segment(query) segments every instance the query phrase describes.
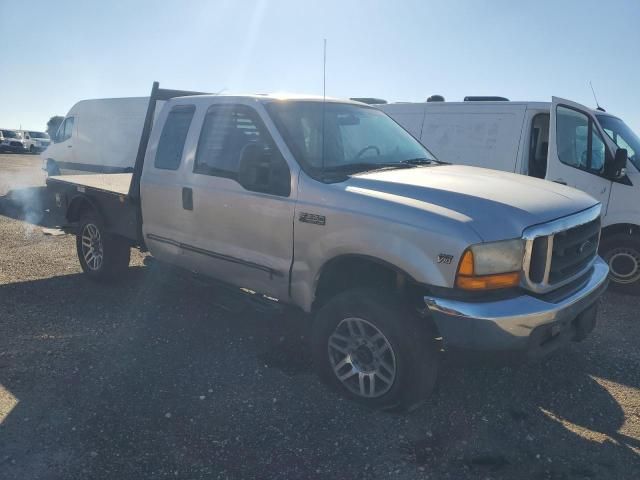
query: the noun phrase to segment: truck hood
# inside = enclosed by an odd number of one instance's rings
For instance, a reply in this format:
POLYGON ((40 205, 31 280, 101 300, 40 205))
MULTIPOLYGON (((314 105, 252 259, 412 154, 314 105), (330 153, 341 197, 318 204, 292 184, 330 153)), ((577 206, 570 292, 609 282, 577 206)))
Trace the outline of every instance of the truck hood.
POLYGON ((551 182, 516 174, 481 168, 457 165, 434 166, 391 170, 383 170, 355 175, 348 180, 348 189, 357 193, 382 198, 395 203, 428 211, 440 211, 444 208, 466 223, 486 242, 520 237, 524 229, 530 226, 551 221, 590 208, 599 202, 582 191, 551 182))

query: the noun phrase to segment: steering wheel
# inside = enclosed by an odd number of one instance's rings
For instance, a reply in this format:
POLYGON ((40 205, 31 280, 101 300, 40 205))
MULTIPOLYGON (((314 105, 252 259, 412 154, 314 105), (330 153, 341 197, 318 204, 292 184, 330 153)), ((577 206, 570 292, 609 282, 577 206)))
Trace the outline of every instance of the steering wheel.
POLYGON ((359 159, 366 151, 371 150, 375 150, 377 154, 377 156, 380 156, 380 149, 376 146, 372 145, 368 145, 370 146, 367 146, 362 149, 356 154, 355 159, 359 159))

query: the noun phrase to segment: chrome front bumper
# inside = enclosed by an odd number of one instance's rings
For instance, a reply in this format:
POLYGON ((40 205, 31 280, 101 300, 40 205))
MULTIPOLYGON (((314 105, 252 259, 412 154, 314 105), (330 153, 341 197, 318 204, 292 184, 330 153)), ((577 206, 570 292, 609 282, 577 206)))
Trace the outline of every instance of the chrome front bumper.
POLYGON ((580 284, 560 298, 554 298, 553 293, 542 296, 536 296, 525 294, 502 300, 482 302, 463 301, 431 296, 424 296, 426 312, 433 318, 443 339, 445 348, 458 348, 467 350, 500 351, 524 351, 531 354, 544 353, 559 344, 559 340, 582 337, 592 329, 595 322, 595 303, 607 287, 608 267, 604 261, 597 257, 589 274, 580 284))

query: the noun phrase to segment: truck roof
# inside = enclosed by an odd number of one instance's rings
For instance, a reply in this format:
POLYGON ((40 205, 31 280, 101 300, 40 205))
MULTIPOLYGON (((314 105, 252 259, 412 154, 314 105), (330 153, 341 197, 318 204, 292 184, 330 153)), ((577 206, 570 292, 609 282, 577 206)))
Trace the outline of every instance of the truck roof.
POLYGON ((230 99, 253 99, 259 102, 266 103, 279 100, 290 100, 303 101, 320 102, 324 101, 334 103, 345 103, 359 105, 366 105, 361 102, 354 101, 349 99, 344 99, 332 97, 325 97, 318 95, 304 94, 300 94, 285 92, 274 92, 276 93, 262 94, 213 94, 193 95, 186 97, 175 97, 171 99, 177 101, 183 99, 211 98, 230 99))

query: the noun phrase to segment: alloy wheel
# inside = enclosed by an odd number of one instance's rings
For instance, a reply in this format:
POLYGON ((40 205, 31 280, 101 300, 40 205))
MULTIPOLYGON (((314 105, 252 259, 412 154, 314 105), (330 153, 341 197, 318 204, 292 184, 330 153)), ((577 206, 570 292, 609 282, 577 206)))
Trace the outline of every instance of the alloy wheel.
POLYGON ((334 373, 341 383, 351 392, 361 397, 368 398, 376 398, 382 396, 390 390, 396 378, 397 368, 396 357, 391 344, 387 338, 379 329, 369 322, 360 318, 345 318, 338 324, 328 341, 328 352, 330 363, 334 373))

